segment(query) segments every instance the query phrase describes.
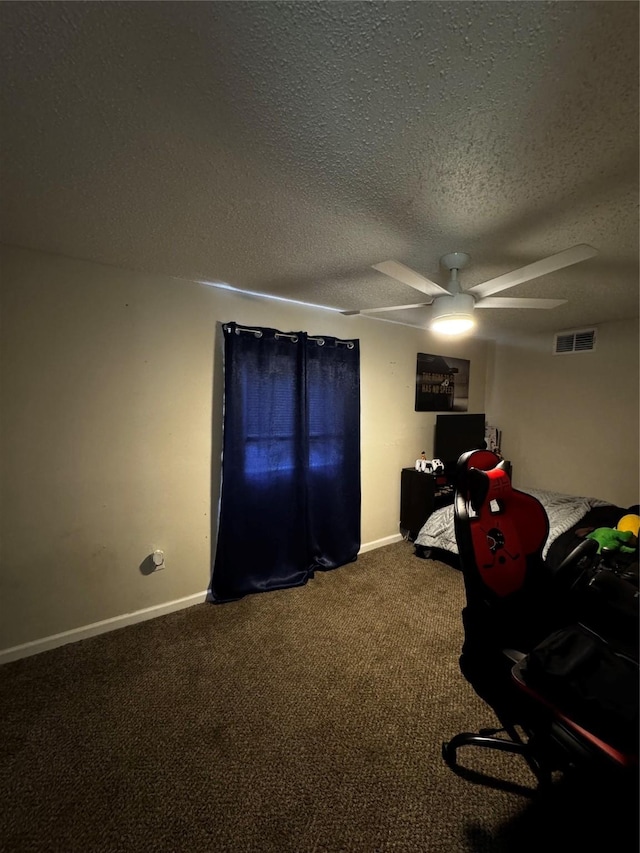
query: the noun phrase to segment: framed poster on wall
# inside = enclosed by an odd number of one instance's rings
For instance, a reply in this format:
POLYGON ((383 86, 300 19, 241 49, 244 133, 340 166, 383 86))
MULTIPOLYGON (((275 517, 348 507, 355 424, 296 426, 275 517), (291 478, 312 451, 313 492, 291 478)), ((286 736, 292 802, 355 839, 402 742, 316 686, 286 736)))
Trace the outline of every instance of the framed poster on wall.
POLYGON ((470 361, 466 360, 430 354, 417 353, 415 411, 422 411, 466 412, 468 407, 470 361))

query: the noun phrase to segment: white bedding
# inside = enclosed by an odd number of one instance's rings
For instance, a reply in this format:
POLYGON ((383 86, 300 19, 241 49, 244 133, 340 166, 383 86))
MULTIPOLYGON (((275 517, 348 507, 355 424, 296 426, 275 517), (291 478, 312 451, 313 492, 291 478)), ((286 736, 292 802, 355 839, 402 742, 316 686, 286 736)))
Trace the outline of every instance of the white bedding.
MULTIPOLYGON (((573 496, 559 493, 532 489, 520 489, 537 498, 543 505, 549 518, 550 532, 543 550, 543 557, 545 557, 550 546, 556 538, 576 524, 593 507, 610 505, 610 502, 594 498, 573 496)), ((453 503, 433 512, 416 537, 414 544, 430 548, 438 548, 458 555, 458 550, 455 538, 453 503)))

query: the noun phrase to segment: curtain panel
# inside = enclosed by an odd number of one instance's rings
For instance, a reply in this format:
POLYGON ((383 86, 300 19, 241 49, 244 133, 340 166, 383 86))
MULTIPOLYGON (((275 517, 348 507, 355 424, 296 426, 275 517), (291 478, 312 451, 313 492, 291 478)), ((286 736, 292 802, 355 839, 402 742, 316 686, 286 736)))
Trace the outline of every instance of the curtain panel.
POLYGON ((265 328, 246 328, 234 323, 224 324, 224 398, 222 478, 217 542, 210 593, 211 601, 231 601, 250 593, 302 585, 318 570, 334 569, 356 559, 360 544, 360 416, 359 341, 265 328))

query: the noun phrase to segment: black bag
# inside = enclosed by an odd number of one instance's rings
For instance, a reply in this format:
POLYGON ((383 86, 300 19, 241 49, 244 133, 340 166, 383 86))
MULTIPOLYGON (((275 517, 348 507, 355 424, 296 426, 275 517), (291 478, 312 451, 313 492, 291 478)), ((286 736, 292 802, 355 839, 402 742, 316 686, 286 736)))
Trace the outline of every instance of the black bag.
POLYGON ((625 752, 637 751, 639 726, 638 701, 640 684, 637 660, 620 651, 581 624, 576 624, 555 631, 535 647, 527 657, 524 673, 525 682, 574 721, 615 748, 625 752))

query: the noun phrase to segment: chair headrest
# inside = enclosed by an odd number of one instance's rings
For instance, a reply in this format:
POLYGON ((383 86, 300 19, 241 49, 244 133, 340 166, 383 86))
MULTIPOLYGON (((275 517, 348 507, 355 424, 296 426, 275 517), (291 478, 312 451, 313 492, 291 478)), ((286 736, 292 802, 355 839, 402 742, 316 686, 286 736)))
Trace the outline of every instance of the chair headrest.
POLYGON ((502 460, 497 454, 492 451, 484 449, 477 449, 468 451, 461 455, 458 461, 458 469, 463 469, 468 470, 472 468, 487 470, 498 467, 502 460))
POLYGON ((479 512, 480 507, 487 501, 497 500, 506 501, 512 493, 512 487, 510 479, 505 470, 501 468, 493 468, 487 471, 476 468, 471 468, 468 473, 468 490, 469 500, 475 512, 479 512))

